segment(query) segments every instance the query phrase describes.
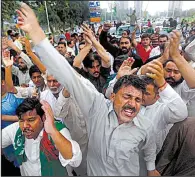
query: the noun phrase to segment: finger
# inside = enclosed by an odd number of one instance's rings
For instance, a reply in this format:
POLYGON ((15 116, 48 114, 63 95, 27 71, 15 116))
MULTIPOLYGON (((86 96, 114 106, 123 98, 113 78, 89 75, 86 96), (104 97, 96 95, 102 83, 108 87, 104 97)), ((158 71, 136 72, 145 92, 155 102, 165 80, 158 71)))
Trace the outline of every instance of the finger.
POLYGON ((34 11, 26 4, 27 3, 21 2, 20 5, 22 9, 29 13, 34 11))
POLYGON ((146 73, 146 77, 147 76, 155 80, 156 78, 156 74, 150 73, 146 73))
POLYGON ((156 75, 159 76, 160 74, 158 70, 154 68, 150 67, 147 68, 150 73, 151 71, 151 73, 156 75))
POLYGON ((148 66, 151 66, 157 69, 158 70, 162 70, 163 68, 163 66, 161 62, 156 60, 153 60, 151 64, 150 62, 148 66))
POLYGON ((17 12, 19 16, 18 15, 18 20, 20 20, 21 22, 21 20, 26 18, 26 17, 20 10, 16 10, 16 12, 17 12))
POLYGON ((135 74, 138 70, 140 68, 135 68, 130 71, 131 74, 135 74))

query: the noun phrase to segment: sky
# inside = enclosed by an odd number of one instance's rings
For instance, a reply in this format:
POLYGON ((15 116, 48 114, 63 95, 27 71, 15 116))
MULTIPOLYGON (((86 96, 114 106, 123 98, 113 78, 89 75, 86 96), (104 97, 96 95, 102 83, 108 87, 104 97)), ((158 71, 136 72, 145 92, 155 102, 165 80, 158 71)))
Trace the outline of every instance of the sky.
MULTIPOLYGON (((145 10, 145 9, 152 15, 153 15, 157 12, 164 11, 168 10, 168 5, 169 1, 143 1, 143 10, 145 10), (148 4, 148 8, 147 5, 147 3, 148 4), (147 7, 147 10, 146 8, 147 7)), ((193 1, 183 1, 182 10, 186 10, 188 9, 195 8, 195 2, 193 1)), ((100 4, 101 8, 108 8, 108 2, 110 1, 100 1, 100 4)), ((134 7, 134 3, 133 1, 129 1, 129 7, 135 8, 134 7)))

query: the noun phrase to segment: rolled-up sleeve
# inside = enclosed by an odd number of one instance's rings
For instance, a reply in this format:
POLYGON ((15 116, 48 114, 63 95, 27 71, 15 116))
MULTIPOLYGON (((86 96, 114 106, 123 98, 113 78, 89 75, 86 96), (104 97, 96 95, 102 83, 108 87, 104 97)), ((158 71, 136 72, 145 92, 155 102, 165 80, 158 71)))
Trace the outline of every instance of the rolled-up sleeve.
POLYGON ((26 62, 28 70, 29 68, 30 70, 30 68, 33 64, 30 59, 25 53, 21 52, 20 57, 26 62))
POLYGON ((59 159, 62 165, 62 166, 66 167, 64 166, 69 165, 73 167, 78 167, 80 164, 82 160, 82 153, 80 149, 80 147, 78 143, 76 141, 72 140, 71 136, 67 128, 63 128, 60 132, 65 138, 71 142, 72 148, 72 154, 73 154, 72 158, 67 160, 66 158, 65 160, 61 154, 60 152, 59 155, 59 159))

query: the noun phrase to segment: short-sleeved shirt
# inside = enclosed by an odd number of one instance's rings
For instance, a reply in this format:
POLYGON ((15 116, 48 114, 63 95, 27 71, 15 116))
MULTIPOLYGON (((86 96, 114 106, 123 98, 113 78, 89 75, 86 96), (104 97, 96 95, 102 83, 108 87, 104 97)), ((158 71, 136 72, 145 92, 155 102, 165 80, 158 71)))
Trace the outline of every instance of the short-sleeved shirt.
POLYGON ((142 59, 143 63, 145 63, 149 57, 150 55, 150 53, 153 48, 151 45, 150 48, 147 52, 145 49, 140 43, 138 43, 136 49, 137 52, 141 59, 142 59))
MULTIPOLYGON (((7 95, 2 99, 1 104, 2 102, 1 113, 3 115, 16 115, 16 112, 15 112, 18 106, 22 103, 24 99, 22 98, 18 98, 14 96, 15 95, 11 93, 7 93, 7 95)), ((2 129, 13 123, 14 122, 8 121, 2 121, 1 124, 1 129, 2 129)))

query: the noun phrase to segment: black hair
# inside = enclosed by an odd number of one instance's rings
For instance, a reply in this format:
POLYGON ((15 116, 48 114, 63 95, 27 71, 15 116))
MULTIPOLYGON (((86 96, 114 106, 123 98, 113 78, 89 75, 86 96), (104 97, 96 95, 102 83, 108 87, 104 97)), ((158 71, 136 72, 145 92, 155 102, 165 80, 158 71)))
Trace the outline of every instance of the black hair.
POLYGON ((44 115, 44 110, 40 107, 42 107, 42 105, 38 99, 36 98, 27 98, 25 99, 24 99, 22 103, 18 106, 16 110, 16 114, 18 117, 20 119, 22 115, 23 114, 29 111, 31 111, 35 109, 37 114, 41 117, 41 120, 43 115, 44 115))
POLYGON ((8 30, 7 33, 9 36, 12 32, 12 30, 8 30))
POLYGON ((151 85, 153 85, 156 91, 158 91, 158 87, 156 85, 154 81, 155 80, 145 75, 141 75, 141 77, 140 75, 141 79, 145 82, 146 86, 151 85))
POLYGON ((164 62, 166 63, 163 63, 163 68, 166 67, 167 63, 169 62, 173 62, 173 63, 175 62, 171 59, 169 59, 164 62))
POLYGON ((141 37, 141 39, 148 38, 150 39, 150 34, 146 33, 143 33, 141 37))
POLYGON ((77 33, 73 33, 72 35, 71 33, 71 37, 75 37, 79 35, 77 33))
POLYGON ((121 39, 124 38, 129 39, 130 43, 132 42, 130 37, 121 37, 119 41, 120 44, 121 39))
POLYGON ((11 56, 16 57, 17 56, 17 52, 15 50, 11 49, 10 50, 10 57, 13 57, 11 56))
POLYGON ((130 30, 124 30, 123 33, 124 31, 127 32, 127 35, 130 35, 130 30))
POLYGON ((18 37, 19 35, 19 33, 15 33, 14 36, 14 37, 18 37))
POLYGON ((1 67, 1 81, 5 80, 5 68, 3 67, 1 67))
POLYGON ((168 41, 168 36, 165 34, 161 34, 158 39, 158 41, 161 37, 162 38, 166 37, 168 41))
POLYGON ((58 46, 61 44, 65 46, 66 48, 66 43, 64 42, 58 42, 58 46))
POLYGON ((71 39, 70 41, 67 41, 67 46, 71 45, 71 41, 72 43, 71 39))
POLYGON ((112 44, 113 44, 117 43, 118 45, 118 41, 117 38, 113 38, 110 42, 112 44))
POLYGON ((65 38, 61 38, 60 37, 59 42, 63 42, 61 41, 65 39, 65 38))
POLYGON ((79 47, 81 45, 85 45, 85 41, 83 41, 79 43, 79 47))
POLYGON ((101 65, 101 57, 98 55, 94 53, 90 52, 85 58, 83 61, 83 65, 87 68, 92 68, 92 65, 95 60, 99 60, 98 61, 101 65))
POLYGON ((32 74, 36 72, 39 72, 41 75, 41 72, 37 66, 36 65, 32 65, 29 70, 30 79, 31 77, 32 79, 32 74))
POLYGON ((114 92, 115 94, 123 87, 132 86, 134 87, 143 93, 145 93, 146 89, 146 85, 145 83, 139 76, 135 75, 126 75, 122 77, 115 83, 113 90, 113 94, 114 92))

